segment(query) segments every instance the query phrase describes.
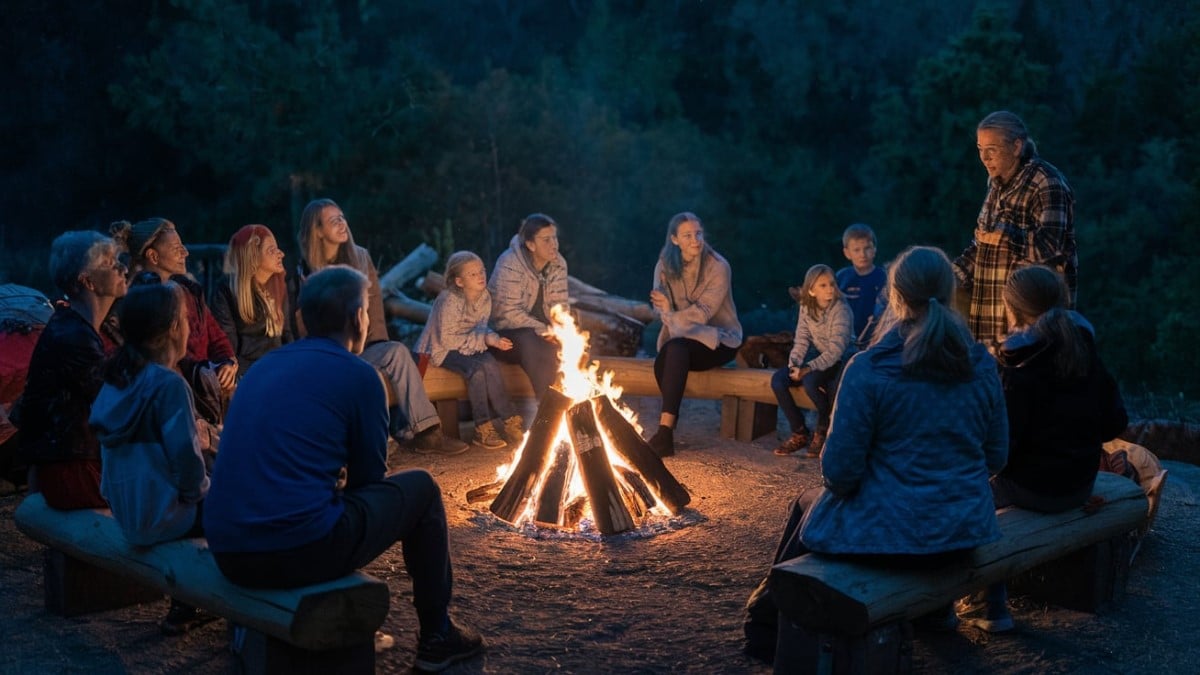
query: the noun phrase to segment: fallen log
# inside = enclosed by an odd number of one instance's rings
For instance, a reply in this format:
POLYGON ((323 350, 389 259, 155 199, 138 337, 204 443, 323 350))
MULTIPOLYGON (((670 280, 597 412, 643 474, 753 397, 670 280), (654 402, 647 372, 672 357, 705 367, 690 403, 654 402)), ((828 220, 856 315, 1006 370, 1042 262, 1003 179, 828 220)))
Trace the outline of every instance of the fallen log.
POLYGON ((399 294, 401 288, 430 268, 438 260, 438 254, 436 250, 426 244, 422 243, 404 258, 389 269, 379 280, 381 289, 385 297, 389 295, 399 294))
POLYGON ((426 324, 432 308, 431 304, 415 300, 397 290, 393 290, 384 300, 385 315, 389 318, 399 318, 413 323, 426 324))

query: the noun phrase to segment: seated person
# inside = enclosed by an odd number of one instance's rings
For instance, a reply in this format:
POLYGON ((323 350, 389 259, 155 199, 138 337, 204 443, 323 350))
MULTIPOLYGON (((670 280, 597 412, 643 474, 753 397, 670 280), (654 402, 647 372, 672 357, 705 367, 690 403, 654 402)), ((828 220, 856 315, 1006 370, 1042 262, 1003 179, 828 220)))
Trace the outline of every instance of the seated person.
MULTIPOLYGON (((186 292, 174 283, 133 286, 121 304, 120 319, 125 342, 106 369, 104 384, 92 407, 90 423, 100 442, 103 461, 101 491, 128 542, 138 547, 176 539, 203 536, 200 524, 201 503, 209 484, 197 434, 191 390, 176 368, 186 349, 188 330, 186 292)), ((172 598, 170 610, 160 626, 165 635, 178 635, 217 618, 172 598)))
POLYGON ((549 329, 551 310, 556 305, 568 306, 568 270, 565 258, 559 253, 558 226, 554 219, 545 214, 534 213, 522 220, 519 231, 511 240, 508 248, 497 259, 489 286, 492 302, 491 324, 501 336, 510 340, 513 346, 509 350, 491 349, 494 358, 506 363, 518 363, 529 378, 535 397, 540 399, 557 378, 559 366, 559 346, 549 329))
MULTIPOLYGON (((369 334, 361 358, 377 368, 390 385, 389 398, 395 398, 390 405, 390 432, 397 442, 408 439, 413 450, 423 454, 459 454, 469 449, 467 444, 442 432, 436 409, 426 393, 421 374, 407 346, 389 339, 377 270, 367 250, 355 243, 344 213, 336 203, 329 199, 317 199, 308 204, 301 215, 298 231, 301 260, 295 275, 288 280, 292 307, 297 306, 298 294, 309 276, 332 264, 348 265, 365 275, 369 281, 367 310, 370 314, 369 334)), ((306 333, 302 320, 291 331, 298 338, 306 333)))
POLYGON ((239 229, 231 238, 225 254, 224 271, 226 282, 216 286, 212 301, 212 314, 235 350, 239 377, 265 353, 293 340, 288 320, 287 294, 283 263, 284 255, 271 231, 263 225, 248 225, 239 229))
MULTIPOLYGON (((1100 360, 1094 341, 1094 329, 1084 317, 1068 309, 1071 295, 1061 274, 1046 266, 1034 265, 1014 269, 1002 290, 1008 323, 1016 328, 1001 345, 998 355, 1007 408, 1010 441, 1008 465, 991 480, 996 509, 1012 505, 1040 512, 1054 513, 1082 507, 1092 494, 1095 478, 1104 452, 1102 446, 1126 429, 1128 418, 1117 383, 1100 360)), ((964 598, 956 607, 963 621, 988 632, 1006 632, 1016 627, 1007 606, 1007 590, 1004 582, 990 586, 985 596, 964 598)))
POLYGON ((88 424, 92 403, 101 388, 106 355, 98 328, 116 299, 126 295, 125 269, 117 260, 117 247, 111 239, 93 231, 71 231, 58 236, 51 245, 50 270, 54 283, 67 297, 58 302, 32 354, 24 393, 13 410, 13 422, 21 431, 20 458, 30 466, 30 492, 41 492, 49 506, 60 509, 102 508, 108 506, 100 493, 101 465, 100 445, 88 424))
POLYGON ((369 279, 355 269, 334 264, 310 276, 300 291, 299 308, 308 336, 267 353, 242 380, 228 412, 220 451, 204 513, 204 529, 217 566, 233 583, 257 588, 291 588, 335 580, 364 566, 401 541, 420 629, 415 666, 421 670, 438 671, 482 651, 482 638, 472 630, 458 625, 448 615, 452 584, 446 517, 439 487, 430 474, 420 468, 384 476, 389 423, 384 388, 373 366, 357 357, 370 335, 369 279))
MULTIPOLYGON (((845 369, 821 463, 825 488, 805 491, 795 502, 775 557, 776 563, 810 552, 842 556, 873 564, 933 569, 965 556, 973 548, 1001 538, 988 485, 989 472, 1001 470, 1008 452, 1007 419, 996 363, 983 346, 973 342, 962 318, 952 308, 955 278, 947 256, 937 248, 915 247, 901 253, 889 272, 889 305, 874 344, 852 358, 845 369)), ((777 630, 777 611, 765 578, 752 594, 746 608, 746 654, 773 661, 777 630)), ((949 628, 956 620, 949 606, 934 616, 934 626, 949 628)))

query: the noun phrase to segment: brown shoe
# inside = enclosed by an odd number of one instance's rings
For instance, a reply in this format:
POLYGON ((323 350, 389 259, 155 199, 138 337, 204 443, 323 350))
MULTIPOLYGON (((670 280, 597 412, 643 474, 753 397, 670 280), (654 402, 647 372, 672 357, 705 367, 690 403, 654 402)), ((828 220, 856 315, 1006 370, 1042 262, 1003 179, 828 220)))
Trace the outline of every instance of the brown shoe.
POLYGON ((774 449, 773 453, 778 456, 787 456, 806 448, 809 444, 810 440, 807 428, 799 432, 794 432, 782 443, 774 449))
POLYGON ((826 433, 819 430, 814 433, 805 455, 810 458, 815 458, 820 457, 825 443, 826 433))
POLYGON ((504 420, 503 424, 504 430, 504 435, 510 443, 516 446, 521 444, 525 436, 524 419, 519 415, 514 415, 504 420))

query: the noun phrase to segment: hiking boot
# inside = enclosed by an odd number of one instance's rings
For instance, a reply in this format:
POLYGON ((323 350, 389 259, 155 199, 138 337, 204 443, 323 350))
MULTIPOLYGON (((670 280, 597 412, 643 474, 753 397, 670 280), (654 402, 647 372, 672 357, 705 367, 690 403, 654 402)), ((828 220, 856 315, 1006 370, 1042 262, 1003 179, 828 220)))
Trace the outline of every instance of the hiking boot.
POLYGON ((194 629, 215 621, 218 617, 193 606, 172 599, 169 610, 166 616, 160 623, 160 629, 163 634, 169 636, 179 636, 184 635, 194 629))
POLYGON ((818 458, 822 453, 826 437, 826 433, 821 430, 814 431, 814 433, 806 452, 807 457, 812 458, 818 458))
POLYGON ((438 634, 421 635, 418 644, 414 670, 421 672, 441 672, 454 663, 470 658, 482 652, 484 647, 483 639, 479 634, 468 628, 459 626, 451 620, 447 632, 438 634))
POLYGON ((504 434, 508 441, 515 445, 520 445, 524 438, 525 433, 524 424, 524 419, 519 415, 513 415, 504 420, 504 434))
POLYGON ((787 456, 806 448, 810 444, 810 439, 807 428, 799 432, 794 432, 782 443, 774 449, 773 454, 780 456, 787 456))
POLYGON ((490 450, 499 450, 507 447, 507 443, 498 433, 494 425, 489 421, 477 426, 474 438, 473 437, 472 444, 490 450))
POLYGON ((468 449, 469 445, 459 439, 452 439, 444 435, 439 426, 435 426, 418 433, 411 441, 413 450, 419 454, 431 454, 454 455, 460 454, 468 449))
POLYGON ((660 425, 657 431, 648 441, 649 445, 659 457, 668 457, 674 455, 673 428, 664 425, 660 425))

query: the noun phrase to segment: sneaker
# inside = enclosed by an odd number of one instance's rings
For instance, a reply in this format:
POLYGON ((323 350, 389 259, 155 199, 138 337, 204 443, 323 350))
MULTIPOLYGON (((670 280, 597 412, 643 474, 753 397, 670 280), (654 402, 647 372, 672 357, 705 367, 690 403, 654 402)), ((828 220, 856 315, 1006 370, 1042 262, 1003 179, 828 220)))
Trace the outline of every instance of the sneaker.
POLYGON ((374 650, 377 654, 392 648, 395 644, 395 640, 392 636, 381 631, 376 631, 374 638, 374 650))
POLYGON ((413 669, 422 672, 441 672, 454 663, 470 658, 482 652, 484 645, 482 637, 473 630, 458 625, 451 620, 449 628, 444 634, 422 635, 418 642, 416 658, 413 669))
POLYGON ((472 443, 477 446, 491 450, 499 450, 507 447, 507 443, 498 433, 494 425, 489 421, 477 426, 475 434, 472 443))
POLYGON ((183 636, 192 630, 217 620, 217 616, 208 613, 196 607, 172 599, 170 607, 166 617, 159 623, 162 634, 169 636, 183 636))
POLYGON ((963 623, 989 633, 997 634, 1010 632, 1015 629, 1015 621, 1009 612, 1005 611, 1003 615, 995 618, 983 617, 970 617, 962 619, 963 623))
POLYGON ((659 426, 658 430, 647 442, 659 457, 668 457, 674 455, 673 430, 671 427, 663 426, 659 426))
POLYGON ((516 445, 521 444, 525 436, 524 419, 519 415, 513 415, 504 420, 504 434, 508 441, 516 445))
POLYGON ((814 431, 814 433, 805 455, 810 458, 818 458, 821 454, 825 443, 826 433, 820 430, 814 431))
POLYGON ((416 435, 411 442, 413 450, 420 454, 431 454, 454 455, 460 454, 468 449, 468 444, 458 439, 452 439, 444 435, 439 426, 434 426, 416 435))
POLYGON ((787 456, 806 448, 810 444, 810 439, 807 428, 800 432, 793 432, 784 442, 774 449, 773 453, 778 456, 787 456))

